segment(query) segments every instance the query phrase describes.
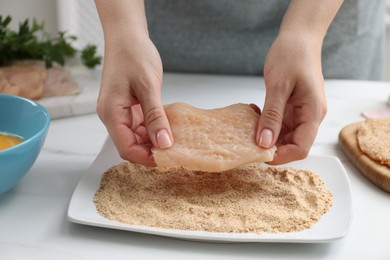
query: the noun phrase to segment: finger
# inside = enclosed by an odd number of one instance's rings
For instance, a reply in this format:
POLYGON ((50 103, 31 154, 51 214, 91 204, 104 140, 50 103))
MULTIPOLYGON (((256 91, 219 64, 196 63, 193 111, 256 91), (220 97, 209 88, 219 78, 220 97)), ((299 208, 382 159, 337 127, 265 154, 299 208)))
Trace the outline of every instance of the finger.
POLYGON ((252 103, 249 104, 249 105, 256 113, 260 115, 261 114, 261 110, 260 109, 256 104, 252 103))
POLYGON ((280 146, 279 146, 276 152, 275 152, 273 160, 271 162, 267 162, 267 164, 274 165, 278 165, 288 163, 297 160, 299 160, 295 158, 295 153, 299 151, 299 147, 297 145, 293 144, 288 144, 280 146))
MULTIPOLYGON (((146 141, 145 135, 146 130, 143 130, 144 126, 141 125, 137 126, 142 119, 142 115, 140 116, 136 108, 140 106, 135 105, 131 105, 132 101, 131 98, 124 99, 126 100, 110 109, 101 110, 100 117, 105 125, 112 140, 116 147, 119 154, 122 159, 149 166, 155 166, 153 158, 151 154, 150 145, 146 141), (124 104, 130 100, 128 105, 124 104)), ((116 102, 120 102, 119 98, 116 102)))
POLYGON ((155 163, 151 153, 151 149, 150 144, 138 144, 137 135, 129 129, 128 125, 122 124, 117 125, 113 124, 107 124, 107 128, 110 136, 117 149, 119 154, 122 159, 148 166, 155 166, 155 163))
POLYGON ((314 123, 307 123, 299 126, 292 133, 285 136, 285 140, 282 141, 282 145, 279 146, 275 154, 273 161, 269 162, 269 164, 276 165, 282 164, 306 158, 309 153, 311 147, 314 142, 316 134, 317 134, 318 124, 314 123))
POLYGON ((147 92, 144 93, 138 97, 140 103, 144 113, 144 118, 145 124, 148 134, 153 146, 163 149, 170 148, 173 144, 173 139, 168 119, 165 113, 165 111, 161 103, 160 93, 155 93, 157 92, 156 88, 146 88, 147 92))
POLYGON ((137 139, 137 143, 139 144, 146 143, 149 141, 147 130, 143 123, 144 123, 144 118, 142 109, 139 103, 131 107, 131 130, 134 132, 137 139))
POLYGON ((143 112, 140 104, 136 104, 136 105, 131 106, 131 120, 132 122, 131 129, 136 129, 139 125, 143 124, 144 121, 143 112))
POLYGON ((256 141, 259 146, 266 149, 271 147, 275 144, 280 132, 282 125, 284 112, 288 97, 289 97, 290 93, 286 93, 285 86, 267 87, 267 90, 264 107, 261 113, 258 125, 256 137, 256 141))

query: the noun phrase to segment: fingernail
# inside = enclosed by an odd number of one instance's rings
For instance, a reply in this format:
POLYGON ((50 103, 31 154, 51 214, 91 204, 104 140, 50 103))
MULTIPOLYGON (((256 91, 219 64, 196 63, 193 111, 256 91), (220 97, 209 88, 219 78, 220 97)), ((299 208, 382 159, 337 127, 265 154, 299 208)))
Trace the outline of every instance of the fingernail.
POLYGON ((258 142, 259 145, 265 148, 270 148, 272 144, 273 138, 273 132, 269 129, 265 129, 267 128, 263 129, 260 135, 258 142))
POLYGON ((160 129, 162 130, 159 130, 156 137, 158 146, 162 149, 171 147, 172 146, 172 142, 168 133, 165 129, 160 129))

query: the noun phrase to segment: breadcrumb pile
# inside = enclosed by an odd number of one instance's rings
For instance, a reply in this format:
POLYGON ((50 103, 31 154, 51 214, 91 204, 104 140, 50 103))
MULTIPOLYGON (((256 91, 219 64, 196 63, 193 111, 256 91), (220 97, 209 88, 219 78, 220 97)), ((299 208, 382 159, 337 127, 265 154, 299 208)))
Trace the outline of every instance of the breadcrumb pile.
POLYGON ((386 118, 376 119, 368 119, 361 123, 358 128, 357 134, 357 138, 360 149, 369 157, 372 159, 390 167, 390 117, 386 118))
POLYGON ((109 169, 103 174, 101 184, 94 198, 97 211, 103 216, 111 220, 129 224, 167 229, 219 232, 251 232, 255 233, 272 232, 287 232, 300 231, 312 227, 329 209, 332 205, 333 196, 319 176, 312 171, 292 168, 286 168, 266 167, 259 164, 250 164, 224 172, 216 173, 193 171, 177 168, 162 172, 157 168, 152 168, 126 162, 109 169))

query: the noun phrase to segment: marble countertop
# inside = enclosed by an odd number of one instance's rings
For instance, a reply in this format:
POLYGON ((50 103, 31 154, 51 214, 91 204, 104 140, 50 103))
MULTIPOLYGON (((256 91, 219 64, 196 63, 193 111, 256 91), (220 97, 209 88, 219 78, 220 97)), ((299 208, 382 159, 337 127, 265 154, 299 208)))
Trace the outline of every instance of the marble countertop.
MULTIPOLYGON (((95 113, 53 120, 43 149, 32 169, 18 184, 0 200, 0 259, 179 259, 344 259, 390 259, 390 205, 390 194, 381 190, 369 182, 350 162, 338 146, 338 134, 344 126, 363 120, 361 111, 384 109, 390 92, 390 83, 381 82, 328 80, 325 84, 328 103, 328 113, 320 129, 315 142, 310 152, 311 155, 333 155, 339 157, 347 172, 351 183, 353 204, 353 220, 348 234, 340 240, 324 244, 236 243, 202 243, 82 225, 70 222, 67 218, 67 210, 70 199, 76 186, 101 149, 107 135, 106 130, 95 113)), ((198 75, 182 74, 166 74, 163 83, 163 99, 165 104, 180 100, 204 108, 218 107, 238 102, 255 103, 262 107, 265 94, 263 78, 255 77, 198 75)))
POLYGON ((72 77, 79 86, 80 91, 77 95, 61 96, 56 96, 43 98, 37 101, 45 106, 50 113, 52 119, 56 119, 68 117, 71 117, 88 114, 95 113, 96 109, 96 100, 98 96, 101 76, 101 70, 96 69, 94 70, 88 69, 80 65, 67 66, 66 68, 72 76, 72 77))

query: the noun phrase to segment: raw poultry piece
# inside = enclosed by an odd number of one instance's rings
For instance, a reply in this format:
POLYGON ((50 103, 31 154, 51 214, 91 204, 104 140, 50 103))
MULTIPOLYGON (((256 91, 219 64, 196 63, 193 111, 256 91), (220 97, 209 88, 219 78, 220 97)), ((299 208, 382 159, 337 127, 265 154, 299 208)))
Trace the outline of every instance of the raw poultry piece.
POLYGON ((359 124, 357 132, 357 139, 359 147, 368 157, 384 165, 390 166, 390 116, 385 118, 367 119, 359 124))
POLYGON ((191 170, 195 170, 207 172, 219 172, 228 170, 247 163, 272 161, 276 148, 266 149, 260 148, 255 142, 255 133, 257 125, 260 116, 248 104, 235 104, 222 108, 206 110, 197 108, 184 103, 173 103, 164 107, 172 130, 174 141, 174 145, 168 149, 153 148, 152 151, 156 165, 160 168, 169 168, 179 166, 191 170))
POLYGON ((25 60, 15 62, 10 66, 0 67, 0 93, 9 93, 36 100, 46 97, 71 95, 78 94, 80 90, 76 82, 71 77, 70 73, 60 65, 54 63, 52 68, 46 68, 44 62, 39 60, 25 60), (1 82, 2 77, 8 84, 1 82), (14 89, 9 89, 11 85, 14 89))
POLYGON ((42 68, 31 67, 15 66, 8 66, 0 69, 4 76, 11 85, 16 86, 20 89, 18 95, 24 97, 32 99, 39 99, 43 96, 44 86, 44 82, 47 76, 46 70, 42 68))
POLYGON ((1 70, 0 73, 0 93, 15 95, 19 95, 20 91, 20 90, 19 86, 13 85, 6 79, 3 72, 1 70))
POLYGON ((72 78, 69 72, 60 65, 54 64, 51 68, 47 69, 47 78, 44 84, 44 97, 62 96, 73 95, 80 93, 80 89, 76 82, 72 78))

